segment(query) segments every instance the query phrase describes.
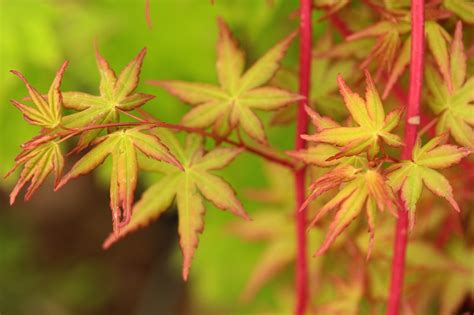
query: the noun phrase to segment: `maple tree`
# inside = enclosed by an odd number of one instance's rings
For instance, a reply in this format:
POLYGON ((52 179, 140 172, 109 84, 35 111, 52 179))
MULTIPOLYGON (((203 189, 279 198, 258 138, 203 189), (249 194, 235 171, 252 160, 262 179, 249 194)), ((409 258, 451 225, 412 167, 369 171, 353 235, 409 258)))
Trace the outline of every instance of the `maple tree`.
MULTIPOLYGON (((244 219, 229 224, 230 231, 248 240, 266 242, 266 246, 242 294, 247 301, 256 296, 259 290, 291 266, 295 267, 295 294, 284 299, 279 312, 289 312, 292 307, 295 315, 316 314, 427 314, 434 304, 439 314, 452 314, 474 299, 474 288, 466 276, 472 269, 472 214, 462 210, 472 206, 472 192, 463 190, 472 182, 474 135, 474 79, 469 58, 473 56, 472 30, 464 26, 473 23, 474 7, 468 0, 428 1, 363 1, 355 4, 348 1, 300 0, 300 30, 285 36, 247 68, 245 54, 225 20, 217 18, 216 83, 190 82, 178 79, 146 81, 153 87, 159 87, 191 107, 176 125, 149 114, 144 105, 154 100, 154 95, 137 92, 146 51, 145 47, 117 75, 96 47, 95 55, 100 78, 98 95, 77 91, 62 91, 61 84, 68 62, 63 62, 46 94, 41 94, 19 71, 12 71, 26 86, 28 97, 12 101, 29 124, 40 127, 38 135, 23 144, 10 175, 20 168, 19 179, 9 196, 12 205, 27 182, 31 182, 24 198, 29 199, 53 172, 55 191, 70 181, 93 171, 110 158, 110 208, 112 212, 112 232, 102 245, 106 249, 127 235, 150 224, 175 205, 178 217, 179 245, 183 256, 182 277, 187 280, 204 225, 206 203, 244 219), (259 201, 261 209, 248 215, 240 198, 243 194, 232 187, 231 181, 216 174, 245 152, 263 159, 269 182, 268 188, 251 190, 247 195, 259 201), (292 150, 276 147, 267 132, 269 126, 295 124, 295 144, 292 150), (322 11, 322 17, 341 33, 312 34, 312 14, 315 9, 322 11), (281 64, 296 37, 300 40, 298 68, 281 64), (155 181, 136 199, 138 182, 144 172, 156 174, 155 181), (430 275, 443 270, 430 281, 415 275, 404 285, 404 276, 420 270, 430 275), (69 155, 83 153, 64 175, 63 170, 69 155), (368 21, 348 18, 355 15, 352 10, 361 10, 368 21), (466 168, 459 185, 454 176, 462 167, 466 168), (447 210, 446 202, 434 198, 433 194, 444 198, 455 211, 447 210), (74 148, 65 155, 66 145, 75 140, 74 148), (308 254, 315 247, 315 255, 308 254)), ((146 1, 147 23, 151 29, 150 2, 146 1)))

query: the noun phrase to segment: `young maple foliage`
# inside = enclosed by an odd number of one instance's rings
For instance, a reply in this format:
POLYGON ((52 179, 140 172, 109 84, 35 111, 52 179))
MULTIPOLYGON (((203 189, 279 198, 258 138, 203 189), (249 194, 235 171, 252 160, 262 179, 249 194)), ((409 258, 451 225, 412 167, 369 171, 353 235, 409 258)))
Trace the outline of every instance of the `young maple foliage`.
POLYGON ((171 154, 166 146, 161 143, 158 137, 147 133, 139 127, 137 128, 125 129, 114 132, 95 140, 93 148, 83 156, 61 180, 56 189, 58 189, 65 185, 68 181, 90 172, 102 163, 110 155, 112 158, 112 166, 110 188, 110 207, 112 211, 114 233, 118 234, 121 228, 127 225, 130 220, 138 175, 138 164, 137 157, 138 151, 153 159, 171 164, 182 169, 182 167, 178 160, 171 154))
MULTIPOLYGON (((377 78, 384 72, 388 78, 383 94, 384 99, 388 96, 392 88, 409 64, 410 60, 411 38, 411 32, 409 2, 395 7, 385 1, 384 7, 375 6, 376 10, 380 12, 384 19, 370 26, 347 37, 347 41, 356 41, 368 38, 377 38, 376 42, 371 51, 360 66, 362 70, 367 67, 374 61, 376 61, 378 71, 377 78)), ((429 5, 430 9, 427 14, 427 20, 425 24, 425 29, 427 45, 439 68, 446 82, 451 86, 451 81, 449 69, 449 63, 447 62, 448 50, 448 45, 451 40, 451 36, 440 24, 440 20, 450 15, 447 11, 440 7, 440 1, 432 1, 429 5)), ((345 47, 345 43, 341 43, 342 47, 345 47)))
POLYGON ((401 196, 407 209, 410 210, 412 226, 417 202, 421 196, 423 184, 435 194, 446 199, 456 211, 460 211, 459 207, 454 199, 451 186, 448 180, 435 169, 447 168, 455 164, 459 163, 461 159, 473 152, 470 150, 453 145, 443 144, 447 139, 447 135, 441 135, 432 139, 422 147, 420 138, 418 138, 413 151, 413 157, 411 161, 404 161, 393 165, 387 169, 390 182, 395 191, 401 191, 401 196))
POLYGON ((344 98, 345 104, 356 126, 352 127, 340 127, 324 128, 314 135, 302 135, 305 140, 324 143, 331 144, 341 147, 338 153, 328 159, 335 159, 344 156, 356 155, 366 150, 369 158, 372 159, 380 150, 380 144, 385 143, 391 146, 397 147, 403 144, 400 137, 390 132, 399 124, 402 111, 397 109, 386 116, 380 98, 370 75, 368 71, 365 72, 367 84, 366 97, 365 101, 356 93, 352 92, 339 75, 338 79, 340 92, 344 98))
MULTIPOLYGON (((69 129, 79 128, 91 125, 100 125, 119 121, 119 113, 133 110, 141 106, 155 97, 152 95, 134 92, 138 86, 141 69, 146 51, 144 47, 140 52, 121 72, 118 77, 107 62, 100 54, 96 47, 96 56, 97 64, 100 76, 99 96, 81 92, 63 92, 63 104, 65 108, 76 110, 78 112, 64 117, 62 121, 62 127, 69 129)), ((75 151, 79 151, 83 149, 100 134, 102 129, 98 128, 82 133, 75 151)))
POLYGON ((306 140, 318 142, 315 146, 296 152, 290 152, 291 155, 308 163, 321 167, 334 167, 330 171, 318 178, 309 188, 310 194, 300 209, 303 209, 312 201, 322 194, 332 189, 339 188, 339 192, 320 209, 310 225, 311 226, 332 209, 337 209, 335 217, 329 228, 326 238, 315 255, 321 255, 326 251, 336 238, 361 212, 365 208, 368 220, 370 238, 368 256, 372 247, 374 238, 375 212, 377 208, 382 211, 386 208, 396 214, 396 200, 388 181, 381 171, 380 161, 376 159, 383 143, 393 146, 398 146, 402 145, 400 138, 390 132, 398 125, 401 115, 401 110, 395 110, 386 116, 380 98, 369 73, 365 72, 367 84, 366 97, 365 101, 356 93, 352 92, 347 86, 341 77, 338 77, 339 86, 347 108, 353 120, 358 126, 352 127, 344 127, 329 118, 323 117, 307 107, 307 111, 316 127, 317 132, 312 136, 302 135, 306 140))
POLYGON ((10 72, 12 73, 20 78, 25 84, 28 90, 29 96, 36 107, 31 107, 14 100, 10 101, 23 113, 25 120, 31 124, 39 126, 46 129, 52 129, 58 126, 61 122, 62 115, 61 111, 63 103, 63 96, 60 90, 61 81, 69 61, 65 61, 58 71, 51 85, 47 95, 47 99, 40 94, 27 80, 20 72, 13 70, 10 72))
POLYGON ((201 136, 189 135, 184 148, 172 133, 164 129, 155 132, 176 157, 180 164, 164 163, 148 159, 143 156, 138 157, 144 170, 158 172, 163 174, 161 180, 149 187, 134 207, 132 216, 128 225, 111 235, 104 243, 104 248, 108 248, 112 244, 125 235, 141 227, 148 225, 151 221, 156 219, 165 211, 171 207, 172 203, 176 198, 179 220, 178 228, 180 239, 180 245, 184 258, 182 275, 184 279, 188 278, 189 270, 193 256, 199 242, 198 235, 203 231, 204 225, 203 219, 205 210, 202 195, 218 208, 229 211, 247 220, 249 218, 230 185, 220 177, 213 175, 210 171, 220 169, 228 165, 241 152, 241 148, 217 148, 205 154, 201 136))
POLYGON ((456 28, 454 38, 451 44, 450 55, 446 55, 446 59, 445 63, 449 63, 451 76, 451 84, 445 80, 442 79, 436 70, 429 66, 426 70, 426 79, 427 85, 430 95, 428 99, 428 103, 433 111, 438 117, 438 121, 436 127, 437 134, 449 132, 457 143, 466 147, 474 148, 474 76, 467 78, 466 63, 466 56, 462 39, 462 23, 458 22, 456 28))
MULTIPOLYGON (((18 167, 23 166, 18 182, 14 187, 10 195, 10 204, 14 203, 18 194, 27 182, 32 181, 25 195, 25 200, 29 200, 33 194, 45 180, 49 173, 54 172, 57 184, 61 175, 64 164, 64 160, 58 141, 52 141, 34 146, 29 143, 23 144, 23 151, 15 158, 16 162, 14 168, 5 176, 7 177, 13 173, 18 167)), ((22 74, 16 71, 10 71, 20 78, 25 84, 27 88, 31 99, 35 106, 31 107, 14 100, 10 101, 23 113, 25 119, 31 124, 42 127, 41 133, 46 133, 50 130, 55 128, 61 123, 63 98, 60 89, 61 81, 68 63, 67 61, 62 64, 55 77, 47 95, 47 99, 40 94, 27 80, 22 74)))
POLYGON ((196 106, 183 117, 182 121, 185 125, 198 128, 206 128, 212 125, 215 133, 223 137, 227 136, 230 132, 238 126, 252 138, 262 143, 266 143, 266 136, 262 122, 253 111, 254 109, 268 111, 276 110, 303 98, 298 94, 294 94, 278 88, 264 85, 271 79, 279 68, 279 64, 290 44, 296 35, 296 32, 291 34, 276 45, 244 72, 245 60, 243 51, 239 48, 224 20, 218 19, 219 33, 219 38, 217 46, 217 74, 220 86, 202 83, 175 81, 150 81, 150 84, 160 86, 184 102, 196 106))

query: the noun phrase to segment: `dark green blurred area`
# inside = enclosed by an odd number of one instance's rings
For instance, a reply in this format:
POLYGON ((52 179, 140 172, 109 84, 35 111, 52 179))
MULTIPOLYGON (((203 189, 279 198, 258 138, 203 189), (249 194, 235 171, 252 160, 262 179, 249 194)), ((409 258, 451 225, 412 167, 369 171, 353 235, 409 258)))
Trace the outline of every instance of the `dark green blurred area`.
MULTIPOLYGON (((250 303, 242 303, 239 297, 262 246, 241 241, 225 228, 229 222, 237 219, 208 205, 204 231, 191 270, 191 280, 184 285, 180 279, 181 257, 177 243, 176 214, 171 211, 147 229, 136 233, 106 252, 101 250, 101 242, 111 230, 107 188, 99 178, 88 177, 77 181, 59 193, 52 194, 51 183, 47 183, 29 203, 18 202, 14 207, 7 206, 7 195, 16 176, 2 181, 0 200, 0 311, 1 315, 118 314, 254 314, 285 303, 270 284, 250 303)), ((29 126, 8 100, 26 96, 24 85, 7 71, 14 69, 22 72, 39 91, 46 91, 57 69, 65 59, 71 61, 63 82, 63 91, 78 90, 95 94, 98 89, 98 79, 92 41, 97 40, 100 50, 115 70, 119 71, 145 45, 148 49, 138 91, 153 94, 158 97, 144 107, 165 122, 176 122, 188 108, 159 89, 143 84, 146 79, 176 79, 216 83, 215 64, 215 50, 217 34, 216 16, 223 16, 247 52, 247 61, 251 63, 281 38, 296 28, 296 21, 290 17, 298 6, 297 0, 216 0, 213 6, 206 0, 151 0, 152 30, 147 29, 144 12, 145 0, 48 0, 0 0, 0 171, 3 175, 12 167, 20 145, 36 134, 37 128, 29 126)), ((247 210, 251 214, 258 210, 256 204, 244 197, 245 188, 265 185, 261 162, 253 156, 242 155, 225 172, 226 178, 235 187, 247 210)), ((271 143, 283 149, 291 148, 293 140, 293 126, 275 128, 269 132, 271 143)), ((297 48, 295 43, 284 62, 290 66, 297 63, 297 48)), ((153 178, 147 176, 142 183, 150 182, 153 178)), ((322 26, 315 30, 315 37, 320 33, 322 26)))

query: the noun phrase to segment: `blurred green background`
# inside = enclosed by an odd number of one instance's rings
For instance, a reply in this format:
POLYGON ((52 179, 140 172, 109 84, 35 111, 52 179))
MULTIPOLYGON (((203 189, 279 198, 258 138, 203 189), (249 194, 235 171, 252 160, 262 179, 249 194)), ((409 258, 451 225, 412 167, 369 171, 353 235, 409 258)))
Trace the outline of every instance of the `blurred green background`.
MULTIPOLYGON (((170 211, 147 229, 134 233, 108 251, 101 251, 101 243, 111 229, 107 187, 98 176, 89 176, 75 181, 59 193, 52 194, 51 182, 44 185, 29 203, 19 202, 10 208, 7 202, 9 190, 16 177, 1 181, 0 202, 0 313, 4 315, 115 314, 171 314, 256 314, 268 310, 288 307, 286 299, 275 293, 272 284, 263 289, 251 303, 242 302, 240 294, 264 245, 244 242, 228 231, 228 223, 237 219, 208 205, 205 222, 206 227, 194 260, 189 283, 183 283, 180 277, 181 257, 177 243, 175 212, 170 211)), ((98 89, 98 79, 92 41, 97 40, 101 52, 117 72, 145 46, 148 50, 138 91, 153 94, 158 97, 144 107, 164 121, 175 123, 188 108, 157 88, 143 84, 146 79, 176 79, 216 83, 215 50, 217 35, 216 16, 223 16, 247 52, 247 61, 251 63, 281 38, 298 26, 292 15, 298 8, 297 0, 216 0, 214 6, 208 0, 151 0, 152 31, 146 27, 144 0, 0 0, 0 171, 3 175, 13 166, 20 144, 31 138, 39 130, 26 124, 20 114, 10 103, 9 99, 20 99, 27 94, 23 84, 7 71, 20 70, 39 91, 46 91, 59 65, 66 59, 71 62, 63 81, 63 91, 79 90, 95 94, 98 89)), ((225 172, 226 179, 235 187, 247 210, 252 215, 259 206, 244 196, 245 188, 265 186, 266 182, 261 162, 254 157, 243 154, 225 172)), ((293 140, 293 126, 273 128, 269 133, 271 142, 283 150, 291 148, 293 140)), ((297 47, 295 43, 284 61, 289 66, 297 63, 297 47)), ((324 27, 321 23, 314 29, 316 38, 324 27)), ((291 284, 292 270, 285 276, 291 284)), ((143 179, 142 184, 151 181, 152 177, 143 179)))

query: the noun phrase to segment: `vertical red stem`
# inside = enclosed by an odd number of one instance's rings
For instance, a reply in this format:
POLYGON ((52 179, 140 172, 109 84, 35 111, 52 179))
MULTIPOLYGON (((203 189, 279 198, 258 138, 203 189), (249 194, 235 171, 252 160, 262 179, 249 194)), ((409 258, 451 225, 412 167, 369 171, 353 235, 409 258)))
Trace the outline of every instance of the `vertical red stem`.
MULTIPOLYGON (((297 246, 296 271, 296 298, 295 315, 301 315, 305 314, 308 302, 308 274, 306 246, 306 209, 300 212, 299 210, 305 199, 305 169, 300 169, 295 172, 296 207, 295 211, 297 246)), ((311 63, 312 35, 312 22, 311 18, 312 8, 312 0, 300 0, 300 49, 299 72, 299 93, 307 99, 309 99, 309 94, 311 63)), ((307 132, 308 122, 308 117, 304 108, 306 101, 299 102, 296 125, 296 130, 295 149, 298 150, 304 148, 306 144, 301 135, 307 132)))
MULTIPOLYGON (((415 143, 417 135, 417 131, 420 119, 420 103, 423 75, 424 43, 424 0, 412 0, 411 9, 411 31, 412 35, 411 46, 410 74, 408 104, 406 116, 405 133, 405 145, 402 152, 402 159, 411 159, 413 147, 415 143)), ((399 313, 401 295, 402 293, 408 232, 408 212, 402 201, 403 206, 398 213, 399 217, 397 222, 392 265, 391 283, 387 311, 387 315, 398 315, 399 313)))

